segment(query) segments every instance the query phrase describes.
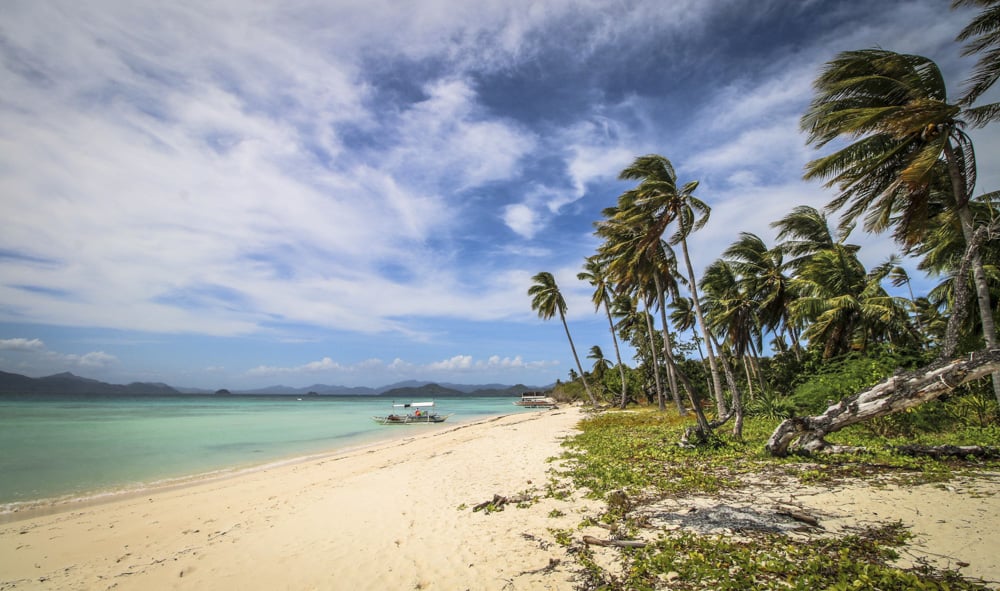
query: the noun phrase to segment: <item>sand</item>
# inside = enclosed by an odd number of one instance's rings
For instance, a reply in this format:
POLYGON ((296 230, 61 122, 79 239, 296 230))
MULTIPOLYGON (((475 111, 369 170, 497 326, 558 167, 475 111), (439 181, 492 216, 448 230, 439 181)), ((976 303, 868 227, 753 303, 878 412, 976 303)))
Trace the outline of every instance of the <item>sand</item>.
MULTIPOLYGON (((596 516, 602 507, 578 492, 565 501, 546 497, 525 508, 509 507, 498 513, 472 512, 472 506, 498 494, 508 496, 545 489, 553 464, 546 460, 560 455, 562 439, 571 434, 583 414, 576 408, 517 414, 464 425, 406 427, 406 437, 372 446, 243 473, 231 478, 201 482, 88 505, 65 505, 48 515, 23 516, 0 526, 0 589, 291 589, 497 589, 573 590, 574 565, 550 529, 573 530, 575 539, 603 532, 576 529, 585 516, 596 516)), ((817 515, 828 532, 848 531, 859 524, 900 519, 916 533, 916 542, 903 559, 928 558, 943 566, 960 567, 966 575, 1000 581, 1000 501, 995 474, 939 485, 909 487, 850 484, 832 488, 772 487, 755 491, 746 501, 758 507, 794 504, 817 515)), ((678 508, 733 502, 733 498, 675 499, 678 508)))
POLYGON ((571 589, 567 571, 528 572, 546 568, 551 558, 564 558, 561 548, 544 541, 549 527, 570 527, 580 516, 549 517, 554 507, 567 505, 550 498, 523 510, 515 507, 489 514, 471 511, 473 506, 498 494, 508 496, 546 485, 551 458, 561 453, 561 439, 572 433, 580 412, 574 408, 534 413, 521 413, 462 426, 409 426, 412 436, 372 447, 243 474, 239 476, 77 508, 68 505, 58 513, 0 525, 0 589, 271 589, 571 589))

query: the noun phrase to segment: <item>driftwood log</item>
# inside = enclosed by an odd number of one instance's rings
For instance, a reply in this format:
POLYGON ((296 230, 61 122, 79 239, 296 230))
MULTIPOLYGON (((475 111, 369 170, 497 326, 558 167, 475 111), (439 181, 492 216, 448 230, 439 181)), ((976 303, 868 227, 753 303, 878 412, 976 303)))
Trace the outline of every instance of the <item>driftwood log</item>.
POLYGON ((530 495, 524 494, 508 497, 497 494, 495 494, 492 499, 480 503, 473 506, 473 512, 478 512, 485 509, 487 513, 494 511, 502 511, 505 505, 513 503, 514 504, 529 502, 533 499, 530 495))
POLYGON ((1000 350, 986 350, 955 359, 940 361, 916 370, 891 377, 865 391, 852 395, 829 407, 823 414, 810 417, 793 417, 782 422, 773 432, 766 445, 768 452, 776 456, 786 456, 790 451, 813 452, 836 449, 823 439, 828 434, 854 424, 914 407, 939 397, 966 383, 983 377, 1000 370, 1000 350))
POLYGON ((588 545, 592 545, 606 547, 617 547, 640 548, 644 548, 647 544, 646 542, 637 540, 606 540, 587 535, 583 536, 583 542, 588 545))

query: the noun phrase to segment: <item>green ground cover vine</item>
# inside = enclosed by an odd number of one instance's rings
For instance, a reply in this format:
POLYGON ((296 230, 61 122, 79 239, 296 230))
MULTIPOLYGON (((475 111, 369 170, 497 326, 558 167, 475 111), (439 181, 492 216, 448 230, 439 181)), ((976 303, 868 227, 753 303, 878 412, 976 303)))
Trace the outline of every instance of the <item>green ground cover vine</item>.
MULTIPOLYGON (((943 481, 967 471, 1000 469, 1000 461, 938 460, 905 456, 894 451, 895 446, 916 441, 932 443, 999 445, 1000 431, 995 425, 891 436, 861 425, 835 434, 829 439, 841 444, 867 447, 864 453, 775 459, 764 452, 765 441, 779 421, 775 418, 751 417, 747 421, 742 442, 720 433, 710 444, 693 449, 676 445, 689 421, 667 413, 643 410, 598 413, 582 422, 580 434, 566 440, 558 475, 591 497, 607 501, 623 491, 630 503, 649 503, 663 498, 715 493, 741 488, 750 479, 778 482, 791 476, 806 484, 823 484, 842 479, 866 479, 907 484, 943 481)), ((901 570, 891 563, 910 536, 899 523, 871 527, 852 535, 793 541, 783 534, 756 533, 739 536, 703 535, 686 531, 665 532, 644 548, 621 549, 620 568, 612 572, 594 560, 589 547, 583 545, 574 555, 584 574, 580 589, 893 589, 976 590, 988 588, 982 582, 964 579, 959 573, 925 566, 901 570)), ((620 522, 629 508, 610 502, 608 512, 597 521, 620 522)), ((635 533, 635 523, 624 522, 635 533)))

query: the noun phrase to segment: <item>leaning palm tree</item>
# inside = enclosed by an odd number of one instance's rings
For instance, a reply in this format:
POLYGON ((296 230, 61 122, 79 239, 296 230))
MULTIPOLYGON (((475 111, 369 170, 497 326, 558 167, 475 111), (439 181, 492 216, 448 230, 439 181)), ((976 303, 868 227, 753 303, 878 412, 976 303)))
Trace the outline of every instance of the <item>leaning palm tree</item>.
MULTIPOLYGON (((999 347, 986 273, 974 236, 975 228, 969 205, 976 179, 976 165, 972 141, 963 130, 962 105, 949 103, 943 76, 934 61, 920 56, 900 54, 880 49, 843 52, 828 64, 814 83, 816 94, 801 122, 811 144, 821 147, 840 137, 855 141, 842 149, 807 163, 805 178, 828 178, 828 186, 836 185, 841 193, 829 204, 831 209, 845 208, 841 224, 851 224, 863 215, 867 231, 880 232, 893 226, 895 239, 908 248, 917 244, 929 230, 932 195, 943 174, 947 177, 952 209, 958 217, 971 264, 984 339, 991 350, 999 347)), ((1000 400, 1000 376, 994 375, 994 392, 1000 400)))
POLYGON ((548 272, 540 272, 532 278, 533 283, 528 290, 528 295, 532 297, 531 305, 533 310, 537 311, 540 318, 544 320, 550 319, 558 313, 564 327, 579 373, 587 394, 595 408, 599 405, 588 384, 572 339, 565 316, 567 305, 560 291, 552 274, 548 272))
POLYGON ((624 409, 627 405, 627 385, 624 365, 621 358, 620 350, 611 313, 610 298, 611 287, 607 277, 606 268, 606 263, 596 256, 587 257, 583 272, 578 273, 577 278, 589 282, 595 289, 592 299, 596 310, 603 306, 606 313, 613 342, 622 385, 620 403, 620 407, 624 409))
POLYGON ((678 188, 676 174, 671 162, 663 156, 653 154, 639 157, 619 174, 619 179, 640 181, 635 190, 635 198, 631 208, 623 210, 626 216, 651 220, 644 240, 648 242, 659 242, 670 224, 677 224, 677 229, 670 239, 671 244, 680 244, 688 273, 687 279, 703 338, 705 339, 717 408, 720 415, 726 414, 726 404, 723 392, 717 359, 708 335, 708 327, 701 309, 695 276, 689 255, 687 239, 691 232, 701 229, 707 221, 711 208, 692 194, 699 184, 695 180, 678 188))
MULTIPOLYGON (((980 54, 979 59, 970 77, 966 82, 965 93, 961 100, 962 104, 970 105, 990 88, 1000 77, 1000 0, 953 0, 952 8, 976 6, 984 9, 956 36, 959 42, 968 42, 961 53, 966 56, 980 54)), ((1000 104, 995 103, 971 109, 967 114, 970 120, 977 125, 987 122, 995 117, 1000 109, 1000 104)))
POLYGON ((756 314, 764 331, 776 334, 789 333, 792 339, 795 357, 799 358, 799 345, 797 331, 790 321, 788 309, 795 296, 788 273, 792 265, 784 260, 784 252, 782 248, 768 248, 760 237, 752 233, 742 232, 738 240, 730 245, 724 252, 723 256, 739 278, 742 291, 751 295, 756 303, 756 314))
MULTIPOLYGON (((596 223, 595 234, 605 239, 599 248, 599 257, 607 263, 607 276, 615 286, 618 294, 636 294, 648 310, 652 301, 663 301, 665 289, 670 289, 674 278, 669 272, 663 274, 663 266, 659 261, 666 256, 661 244, 645 241, 649 219, 641 218, 625 219, 622 212, 630 210, 637 195, 633 190, 618 197, 618 206, 604 209, 602 213, 606 219, 596 223)), ((663 333, 663 352, 666 363, 668 383, 679 412, 684 414, 677 386, 677 370, 672 358, 672 343, 669 332, 665 327, 663 333)), ((652 351, 653 373, 656 383, 658 405, 661 411, 666 408, 656 351, 652 351)), ((648 330, 652 333, 651 319, 647 316, 648 330)), ((650 333, 650 345, 655 344, 655 340, 650 333)))

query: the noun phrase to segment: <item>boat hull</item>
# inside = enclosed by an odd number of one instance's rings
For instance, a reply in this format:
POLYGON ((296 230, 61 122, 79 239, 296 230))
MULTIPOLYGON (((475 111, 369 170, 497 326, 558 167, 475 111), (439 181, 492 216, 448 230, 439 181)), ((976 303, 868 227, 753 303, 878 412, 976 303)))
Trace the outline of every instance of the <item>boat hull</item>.
POLYGON ((424 416, 402 415, 388 415, 386 416, 373 416, 372 419, 377 423, 384 425, 406 425, 429 424, 444 423, 450 415, 428 415, 424 416))

